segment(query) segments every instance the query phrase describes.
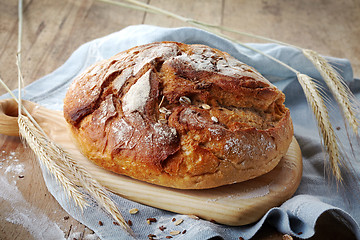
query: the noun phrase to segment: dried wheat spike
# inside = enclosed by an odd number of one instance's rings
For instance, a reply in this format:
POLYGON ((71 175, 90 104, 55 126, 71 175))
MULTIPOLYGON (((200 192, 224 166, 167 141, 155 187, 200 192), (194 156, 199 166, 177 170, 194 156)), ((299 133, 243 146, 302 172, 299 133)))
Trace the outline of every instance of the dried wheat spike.
POLYGON ((309 104, 312 109, 318 124, 319 130, 323 140, 323 144, 325 147, 328 154, 330 164, 333 174, 340 183, 342 180, 341 172, 339 167, 340 163, 340 153, 335 133, 329 119, 328 112, 322 97, 321 96, 317 86, 313 79, 308 76, 304 74, 298 73, 297 76, 298 80, 302 87, 305 94, 307 100, 309 104))
POLYGON ((53 159, 56 157, 51 149, 49 144, 46 144, 45 139, 43 135, 26 116, 20 115, 18 118, 19 131, 19 135, 23 138, 38 158, 61 185, 70 199, 73 199, 76 204, 82 209, 87 205, 82 193, 78 190, 76 186, 65 174, 66 171, 67 170, 57 164, 53 159))
POLYGON ((312 50, 304 49, 303 52, 306 57, 312 62, 323 78, 336 100, 342 112, 344 117, 348 122, 355 134, 358 135, 359 121, 357 118, 357 111, 355 106, 357 102, 355 100, 354 96, 348 87, 341 78, 337 71, 328 63, 326 59, 321 56, 316 52, 312 50))

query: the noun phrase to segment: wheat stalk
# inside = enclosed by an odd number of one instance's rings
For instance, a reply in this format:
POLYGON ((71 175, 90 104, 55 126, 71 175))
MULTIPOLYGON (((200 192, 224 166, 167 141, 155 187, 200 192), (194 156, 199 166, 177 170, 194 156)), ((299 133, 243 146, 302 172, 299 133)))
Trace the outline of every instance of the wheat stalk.
POLYGON ((326 59, 321 56, 316 52, 312 50, 307 49, 303 49, 304 55, 312 62, 319 72, 323 78, 336 100, 339 105, 344 117, 346 118, 354 133, 358 135, 359 121, 356 116, 356 112, 355 108, 349 99, 355 99, 355 98, 350 90, 347 86, 342 80, 337 71, 330 65, 326 59))
MULTIPOLYGON (((18 117, 19 135, 29 146, 43 164, 53 175, 63 188, 65 192, 69 198, 73 199, 77 206, 79 206, 82 210, 86 205, 86 201, 85 201, 82 193, 78 190, 76 185, 66 176, 66 169, 57 164, 53 159, 53 155, 51 153, 51 149, 46 136, 42 130, 41 130, 33 124, 34 119, 31 117, 32 121, 27 117, 22 114, 22 110, 25 106, 22 106, 22 92, 23 78, 21 70, 21 45, 22 35, 23 11, 22 6, 23 0, 18 0, 18 15, 19 19, 18 36, 18 42, 16 58, 16 62, 18 73, 18 117)), ((6 86, 3 82, 2 84, 6 86)), ((6 87, 7 91, 9 89, 6 87)))
POLYGON ((47 169, 55 176, 57 180, 61 185, 69 197, 82 209, 86 204, 82 194, 77 188, 65 174, 66 170, 53 161, 53 157, 50 153, 50 149, 45 136, 43 131, 41 131, 26 117, 22 115, 22 95, 21 96, 22 91, 23 79, 21 69, 21 46, 22 34, 23 12, 22 6, 23 0, 18 0, 18 16, 19 20, 18 33, 18 41, 16 58, 16 62, 18 73, 18 117, 19 135, 30 147, 47 169))
POLYGON ((268 41, 287 46, 295 48, 301 51, 312 63, 321 75, 329 88, 340 108, 343 114, 343 116, 347 121, 351 127, 356 136, 358 134, 359 124, 359 120, 357 116, 359 105, 355 100, 356 99, 353 94, 350 90, 337 71, 331 66, 327 60, 314 50, 306 49, 277 40, 253 34, 244 32, 221 26, 204 23, 199 21, 191 20, 192 21, 198 22, 198 24, 203 24, 208 27, 242 35, 250 37, 268 41))
POLYGON ((205 23, 191 18, 187 18, 171 12, 136 0, 123 0, 131 4, 128 4, 121 2, 110 0, 98 0, 98 1, 110 4, 142 11, 153 13, 160 14, 177 19, 183 22, 188 23, 200 29, 208 31, 235 43, 243 47, 263 55, 279 64, 284 67, 295 73, 298 71, 283 62, 274 57, 248 45, 234 38, 232 38, 227 35, 213 29, 225 30, 229 29, 218 26, 205 23))
POLYGON ((317 86, 313 79, 308 76, 304 74, 298 73, 297 78, 303 89, 307 100, 312 109, 317 121, 319 130, 323 140, 323 144, 325 147, 328 154, 330 164, 333 174, 340 183, 342 180, 341 172, 339 167, 340 161, 340 153, 335 133, 329 120, 328 112, 323 99, 320 94, 317 86))
MULTIPOLYGON (((114 202, 109 198, 104 188, 83 168, 79 166, 73 158, 59 146, 48 138, 48 137, 42 129, 36 122, 28 111, 24 111, 32 120, 22 114, 22 97, 21 95, 23 79, 21 71, 21 49, 22 27, 22 0, 19 0, 19 23, 18 48, 16 62, 18 70, 18 100, 14 95, 13 97, 18 103, 18 116, 19 134, 26 142, 44 165, 53 175, 62 186, 69 197, 82 209, 87 205, 82 193, 78 190, 76 185, 67 177, 72 175, 97 202, 102 207, 131 235, 134 236, 134 233, 125 221, 114 202)), ((5 85, 7 90, 10 90, 1 79, 2 85, 5 85)))
MULTIPOLYGON (((223 31, 235 33, 250 37, 268 41, 298 49, 299 51, 303 51, 305 56, 308 52, 303 48, 269 38, 245 32, 237 31, 226 27, 210 24, 189 18, 184 17, 169 11, 135 0, 122 0, 128 3, 114 1, 112 0, 97 0, 104 2, 120 6, 157 14, 161 14, 169 17, 174 18, 199 28, 210 32, 229 40, 255 52, 259 53, 272 60, 284 67, 295 73, 302 83, 302 87, 304 92, 311 90, 305 87, 308 85, 312 85, 318 94, 314 95, 307 95, 307 100, 313 111, 316 117, 317 123, 319 128, 319 132, 323 139, 322 142, 329 156, 330 165, 335 176, 340 181, 342 180, 339 166, 341 155, 339 149, 339 144, 336 137, 329 119, 328 112, 321 114, 317 113, 314 103, 320 103, 319 101, 315 101, 310 97, 315 97, 322 102, 321 107, 325 108, 322 97, 326 99, 327 95, 321 96, 313 79, 308 76, 303 74, 299 75, 299 72, 285 63, 261 51, 251 47, 219 31, 223 31), (308 84, 304 84, 304 79, 307 79, 308 84), (328 130, 325 126, 329 126, 328 130)), ((330 83, 329 87, 334 95, 343 113, 344 119, 348 121, 354 133, 358 136, 359 120, 357 116, 358 111, 357 111, 355 106, 359 107, 355 102, 355 98, 351 92, 339 77, 336 71, 329 65, 325 59, 321 58, 319 54, 311 50, 312 56, 316 56, 316 62, 310 59, 326 81, 330 83), (326 79, 330 79, 332 81, 327 81, 326 79)))

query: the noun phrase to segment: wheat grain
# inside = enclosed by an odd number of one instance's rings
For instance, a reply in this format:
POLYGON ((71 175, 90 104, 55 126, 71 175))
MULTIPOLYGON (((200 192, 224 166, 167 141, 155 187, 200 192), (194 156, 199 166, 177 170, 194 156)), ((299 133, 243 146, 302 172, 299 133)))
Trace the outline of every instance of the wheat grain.
POLYGON ((129 210, 129 213, 133 215, 138 213, 140 211, 136 208, 133 208, 129 210))
POLYGON ((323 140, 323 144, 328 154, 330 164, 333 174, 340 183, 342 180, 341 172, 339 167, 340 161, 340 153, 335 133, 329 119, 328 112, 326 107, 317 87, 315 82, 308 76, 304 74, 298 73, 297 76, 298 80, 302 87, 308 102, 313 111, 314 114, 317 121, 318 127, 323 140))

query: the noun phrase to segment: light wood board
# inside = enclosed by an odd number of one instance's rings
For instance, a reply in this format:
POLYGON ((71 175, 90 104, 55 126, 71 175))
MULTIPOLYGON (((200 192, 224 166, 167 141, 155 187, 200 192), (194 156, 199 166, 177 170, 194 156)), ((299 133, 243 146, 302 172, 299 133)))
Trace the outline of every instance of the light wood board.
MULTIPOLYGON (((49 110, 31 103, 27 103, 28 108, 32 114, 48 135, 52 139, 66 150, 95 178, 103 185, 113 192, 131 200, 162 209, 183 214, 193 214, 205 219, 228 225, 243 225, 251 223, 261 218, 270 208, 278 206, 292 196, 296 190, 300 182, 302 174, 302 156, 297 142, 294 137, 286 156, 280 162, 278 166, 270 172, 255 179, 244 182, 211 189, 201 190, 182 190, 163 187, 143 182, 124 176, 110 172, 94 164, 81 154, 71 140, 70 134, 63 117, 62 112, 49 110)), ((10 109, 14 108, 10 101, 6 102, 2 101, 1 105, 3 109, 7 108, 10 109)), ((11 121, 16 119, 11 117, 7 121, 11 126, 11 121)))

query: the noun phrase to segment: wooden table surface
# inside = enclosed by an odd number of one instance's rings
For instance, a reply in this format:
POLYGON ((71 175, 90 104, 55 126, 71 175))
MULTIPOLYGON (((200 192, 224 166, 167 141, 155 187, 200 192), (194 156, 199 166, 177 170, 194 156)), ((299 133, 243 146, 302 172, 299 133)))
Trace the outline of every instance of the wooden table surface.
MULTIPOLYGON (((360 77, 360 0, 301 0, 297 1, 277 0, 161 0, 146 0, 145 2, 177 13, 183 16, 272 38, 295 45, 315 50, 322 54, 349 59, 352 63, 355 76, 360 77)), ((162 16, 114 6, 93 0, 25 0, 24 5, 22 55, 22 69, 26 85, 51 72, 63 64, 74 50, 84 43, 122 29, 127 26, 137 24, 149 24, 167 27, 189 26, 180 21, 162 16)), ((41 232, 50 231, 56 236, 63 236, 70 239, 97 239, 93 232, 72 218, 63 210, 46 189, 39 166, 29 148, 24 148, 18 138, 0 135, 0 239, 41 239, 41 232)), ((17 42, 17 0, 0 0, 0 76, 11 89, 15 89, 17 84, 16 56, 17 42)), ((313 239, 347 239, 352 236, 345 227, 330 216, 325 214, 318 222, 316 234, 313 239)), ((282 234, 267 225, 254 239, 282 239, 282 234)), ((258 42, 260 41, 233 34, 228 34, 244 42, 258 42)), ((0 95, 6 92, 0 88, 0 95)))

